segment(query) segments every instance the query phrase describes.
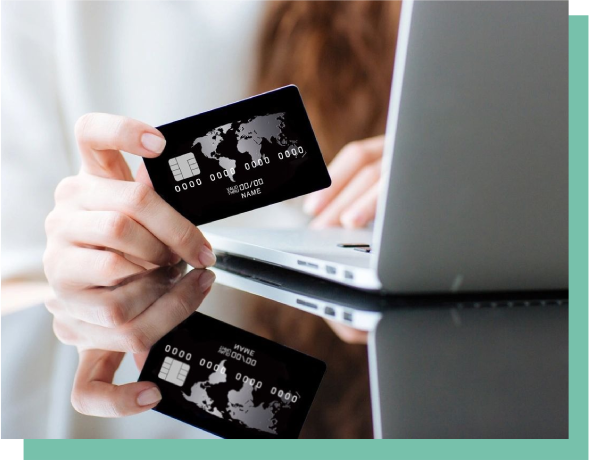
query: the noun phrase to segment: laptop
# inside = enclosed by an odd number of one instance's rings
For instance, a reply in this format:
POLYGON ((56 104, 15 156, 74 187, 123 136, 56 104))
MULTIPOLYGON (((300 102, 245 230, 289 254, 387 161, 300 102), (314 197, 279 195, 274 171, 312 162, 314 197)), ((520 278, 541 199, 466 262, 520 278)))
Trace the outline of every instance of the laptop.
POLYGON ((568 432, 568 291, 505 292, 420 295, 405 295, 370 293, 239 256, 220 255, 213 270, 221 284, 282 303, 306 312, 368 332, 368 357, 374 438, 567 438, 568 432))
POLYGON ((456 310, 455 314, 464 311, 487 309, 504 311, 523 308, 564 307, 568 306, 568 290, 548 291, 532 291, 477 293, 408 295, 386 294, 379 292, 367 292, 338 284, 319 278, 243 257, 224 254, 219 254, 216 265, 212 268, 216 276, 216 282, 260 297, 270 299, 308 313, 364 331, 375 331, 384 314, 393 310, 440 309, 447 311, 456 310))
POLYGON ((319 230, 300 228, 290 230, 226 228, 215 224, 201 227, 216 251, 290 269, 359 289, 395 293, 440 293, 568 289, 568 3, 562 2, 437 2, 405 0, 402 5, 383 156, 381 185, 375 221, 370 229, 350 230, 338 228, 319 230))

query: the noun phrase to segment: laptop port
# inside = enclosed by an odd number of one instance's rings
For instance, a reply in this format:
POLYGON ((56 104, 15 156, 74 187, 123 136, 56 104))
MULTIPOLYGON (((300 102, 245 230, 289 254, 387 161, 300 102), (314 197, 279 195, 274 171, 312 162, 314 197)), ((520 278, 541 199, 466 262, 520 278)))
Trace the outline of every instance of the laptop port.
POLYGON ((326 271, 328 274, 332 274, 332 275, 336 274, 336 267, 331 266, 327 265, 326 267, 326 271))
POLYGON ((329 316, 335 316, 335 309, 331 307, 327 306, 326 306, 324 310, 324 313, 329 316))
POLYGON ((310 308, 316 309, 318 308, 316 304, 300 299, 298 299, 297 298, 296 303, 310 308))
POLYGON ((346 270, 344 273, 344 277, 347 279, 353 280, 354 279, 354 275, 352 271, 346 270))
POLYGON ((351 312, 344 312, 343 314, 343 318, 345 321, 352 322, 353 320, 353 316, 351 312))
POLYGON ((313 263, 304 261, 302 260, 297 260, 297 264, 301 266, 306 266, 312 268, 317 269, 319 268, 318 264, 313 263))

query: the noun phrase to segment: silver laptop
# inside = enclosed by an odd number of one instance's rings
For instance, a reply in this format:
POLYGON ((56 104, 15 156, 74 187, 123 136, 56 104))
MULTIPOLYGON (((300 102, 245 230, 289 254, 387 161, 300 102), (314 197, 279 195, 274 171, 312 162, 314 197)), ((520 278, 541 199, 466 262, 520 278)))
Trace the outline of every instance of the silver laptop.
POLYGON ((405 0, 402 7, 383 158, 381 186, 376 218, 371 229, 353 231, 341 229, 316 230, 304 229, 285 230, 202 227, 216 251, 266 262, 361 289, 405 293, 568 289, 568 2, 425 2, 405 0))

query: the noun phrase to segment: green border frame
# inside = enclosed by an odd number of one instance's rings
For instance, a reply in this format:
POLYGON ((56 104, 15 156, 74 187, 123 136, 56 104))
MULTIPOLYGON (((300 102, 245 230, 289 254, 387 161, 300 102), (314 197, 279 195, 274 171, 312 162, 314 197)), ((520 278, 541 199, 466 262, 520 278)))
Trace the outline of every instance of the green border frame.
POLYGON ((570 16, 569 21, 569 277, 570 281, 569 332, 569 444, 567 452, 574 453, 576 458, 588 458, 588 273, 588 87, 588 16, 570 16))
POLYGON ((569 16, 569 172, 570 212, 569 216, 570 312, 570 361, 569 440, 272 440, 268 441, 250 440, 205 441, 179 440, 24 440, 24 460, 49 459, 63 460, 76 459, 92 460, 141 458, 143 460, 191 457, 245 459, 299 459, 304 456, 332 456, 342 459, 372 458, 435 459, 489 459, 532 458, 536 460, 547 459, 588 459, 588 214, 588 16, 569 16))

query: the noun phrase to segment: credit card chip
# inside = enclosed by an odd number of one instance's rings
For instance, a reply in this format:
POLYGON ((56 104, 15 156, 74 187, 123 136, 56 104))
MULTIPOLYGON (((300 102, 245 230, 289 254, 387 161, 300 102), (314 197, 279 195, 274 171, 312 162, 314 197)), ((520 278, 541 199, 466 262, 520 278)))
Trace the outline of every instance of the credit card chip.
POLYGON ((180 181, 200 174, 200 170, 193 153, 186 153, 186 154, 175 157, 169 160, 170 168, 173 174, 176 181, 180 181))
POLYGON ((187 364, 172 358, 168 356, 165 358, 158 375, 159 378, 174 384, 181 387, 184 383, 188 372, 191 367, 187 364))

